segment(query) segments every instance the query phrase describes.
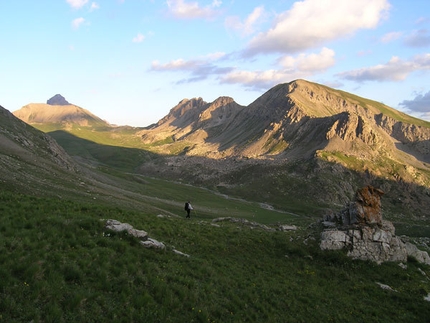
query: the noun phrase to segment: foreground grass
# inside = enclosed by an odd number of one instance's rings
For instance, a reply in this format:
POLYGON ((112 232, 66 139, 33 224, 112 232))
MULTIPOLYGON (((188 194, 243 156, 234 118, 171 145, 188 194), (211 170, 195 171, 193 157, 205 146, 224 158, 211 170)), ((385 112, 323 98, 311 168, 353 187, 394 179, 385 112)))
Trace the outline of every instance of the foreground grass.
POLYGON ((352 260, 337 252, 321 252, 317 246, 318 231, 316 227, 295 232, 267 232, 221 221, 219 228, 203 218, 162 218, 129 210, 55 200, 13 195, 6 192, 0 192, 0 318, 1 322, 209 322, 427 322, 430 317, 430 303, 423 300, 430 291, 429 267, 411 262, 406 270, 393 263, 380 265, 352 260), (135 239, 123 234, 115 234, 104 229, 102 219, 113 218, 147 231, 151 237, 164 242, 167 247, 163 252, 144 248, 135 239), (396 292, 381 289, 376 282, 390 285, 396 292), (173 248, 189 254, 189 258, 174 254, 173 248))

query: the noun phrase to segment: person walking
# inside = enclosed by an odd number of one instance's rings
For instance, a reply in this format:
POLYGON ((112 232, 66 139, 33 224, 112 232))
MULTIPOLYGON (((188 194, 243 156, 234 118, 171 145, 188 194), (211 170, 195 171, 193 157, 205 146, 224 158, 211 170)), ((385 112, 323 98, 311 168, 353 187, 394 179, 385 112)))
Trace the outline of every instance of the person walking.
POLYGON ((193 211, 193 208, 190 202, 191 201, 187 201, 185 204, 185 209, 187 213, 187 214, 186 218, 190 218, 190 213, 192 209, 193 211))

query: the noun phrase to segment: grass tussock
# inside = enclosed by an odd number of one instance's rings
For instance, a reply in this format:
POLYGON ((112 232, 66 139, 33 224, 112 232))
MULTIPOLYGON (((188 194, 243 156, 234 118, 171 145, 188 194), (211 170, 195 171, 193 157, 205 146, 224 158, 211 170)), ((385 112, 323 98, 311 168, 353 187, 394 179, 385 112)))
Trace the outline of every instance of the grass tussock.
POLYGON ((154 215, 118 208, 31 197, 0 192, 0 322, 238 322, 426 322, 430 316, 430 304, 423 299, 430 291, 430 269, 412 261, 405 270, 393 263, 379 265, 361 261, 353 261, 340 252, 321 252, 318 247, 318 230, 316 226, 294 232, 268 232, 222 221, 214 227, 209 220, 195 217, 190 220, 176 217, 159 218, 154 215), (123 233, 115 233, 105 229, 102 220, 109 218, 130 223, 136 228, 146 230, 151 237, 165 243, 167 248, 162 251, 143 248, 137 240, 123 233), (391 286, 396 292, 381 289, 377 282, 391 286), (172 253, 173 248, 188 254, 189 258, 172 253))

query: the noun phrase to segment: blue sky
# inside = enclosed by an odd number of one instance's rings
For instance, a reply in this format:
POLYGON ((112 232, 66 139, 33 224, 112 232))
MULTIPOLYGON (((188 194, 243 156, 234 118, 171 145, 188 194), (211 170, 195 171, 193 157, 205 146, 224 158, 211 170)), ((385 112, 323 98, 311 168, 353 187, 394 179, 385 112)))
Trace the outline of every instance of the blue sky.
POLYGON ((275 85, 301 78, 346 91, 378 101, 417 117, 430 121, 430 0, 304 0, 300 1, 212 0, 15 0, 0 2, 0 105, 12 112, 29 103, 44 103, 55 94, 60 93, 70 102, 86 109, 113 124, 139 126, 146 126, 162 118, 183 98, 201 97, 209 103, 220 96, 232 96, 238 104, 247 105, 275 85))

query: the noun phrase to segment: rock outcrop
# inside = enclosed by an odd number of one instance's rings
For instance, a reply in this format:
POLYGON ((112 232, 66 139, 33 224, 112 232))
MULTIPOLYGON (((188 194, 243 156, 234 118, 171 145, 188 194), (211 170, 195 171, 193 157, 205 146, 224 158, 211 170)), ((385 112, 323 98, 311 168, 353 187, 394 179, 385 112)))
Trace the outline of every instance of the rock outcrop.
MULTIPOLYGON (((164 243, 157 240, 149 237, 147 232, 142 230, 137 230, 131 225, 127 223, 123 223, 119 221, 112 219, 108 219, 110 220, 106 220, 105 227, 106 229, 111 230, 115 232, 126 232, 130 235, 140 240, 140 244, 146 248, 161 249, 166 249, 166 245, 164 243)), ((173 253, 186 257, 190 257, 190 255, 177 250, 173 247, 172 249, 173 253)), ((164 217, 166 216, 159 215, 156 217, 164 217)))
POLYGON ((117 232, 121 232, 126 231, 130 235, 139 239, 142 246, 149 248, 163 249, 166 247, 163 243, 156 240, 148 237, 148 233, 142 230, 137 230, 131 225, 127 223, 122 223, 119 221, 112 219, 106 220, 105 228, 112 231, 117 232))
POLYGON ((58 94, 57 94, 51 98, 47 100, 47 104, 50 105, 70 105, 70 104, 62 95, 58 94))
POLYGON ((356 192, 355 200, 349 203, 347 207, 338 213, 325 216, 323 223, 327 228, 322 232, 320 246, 321 250, 337 250, 344 249, 348 250, 348 255, 354 259, 369 260, 379 263, 390 261, 405 262, 409 256, 414 258, 418 261, 430 265, 430 258, 427 252, 419 250, 416 246, 411 243, 402 241, 400 237, 396 236, 394 225, 389 221, 382 219, 381 200, 384 191, 371 186, 366 186, 356 192))
POLYGON ((148 240, 148 233, 142 230, 138 230, 133 228, 134 227, 127 223, 120 223, 122 222, 115 220, 111 219, 106 221, 106 223, 105 228, 113 231, 118 232, 127 231, 128 234, 133 236, 137 238, 142 241, 144 241, 148 240))

